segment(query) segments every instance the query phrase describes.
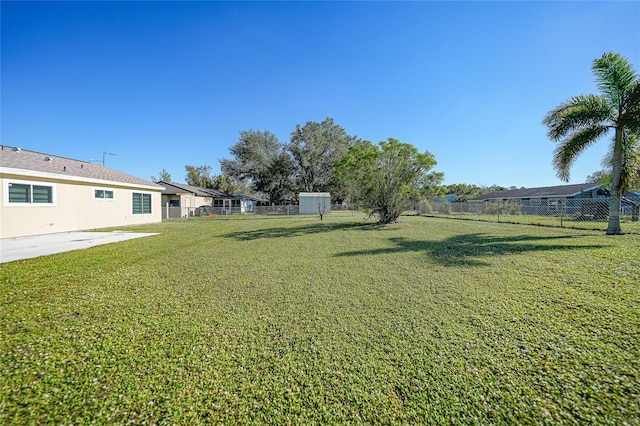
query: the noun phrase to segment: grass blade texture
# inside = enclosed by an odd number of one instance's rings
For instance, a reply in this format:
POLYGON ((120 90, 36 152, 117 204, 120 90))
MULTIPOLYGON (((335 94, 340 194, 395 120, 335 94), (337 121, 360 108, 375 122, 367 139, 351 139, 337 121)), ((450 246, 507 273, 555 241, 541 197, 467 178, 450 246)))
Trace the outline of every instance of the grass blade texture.
POLYGON ((400 223, 379 229, 362 217, 331 215, 320 221, 314 217, 268 218, 195 218, 133 228, 161 235, 0 265, 0 424, 214 424, 333 424, 337 423, 374 424, 539 424, 638 424, 640 413, 640 235, 605 237, 599 232, 403 216, 400 223))

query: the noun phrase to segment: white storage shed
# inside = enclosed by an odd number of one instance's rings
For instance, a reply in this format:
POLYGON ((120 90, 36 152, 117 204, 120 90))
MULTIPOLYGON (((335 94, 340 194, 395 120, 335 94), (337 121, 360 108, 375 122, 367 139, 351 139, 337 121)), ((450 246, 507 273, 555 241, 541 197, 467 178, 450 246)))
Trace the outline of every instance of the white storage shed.
POLYGON ((299 214, 303 215, 304 214, 309 215, 322 213, 322 215, 331 213, 331 198, 330 193, 310 192, 303 192, 299 194, 299 214))

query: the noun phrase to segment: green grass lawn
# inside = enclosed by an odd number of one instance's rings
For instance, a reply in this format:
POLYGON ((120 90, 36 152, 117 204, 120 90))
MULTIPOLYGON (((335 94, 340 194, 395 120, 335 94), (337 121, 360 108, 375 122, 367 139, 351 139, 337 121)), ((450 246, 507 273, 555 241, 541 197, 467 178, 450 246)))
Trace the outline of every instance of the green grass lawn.
POLYGON ((197 218, 134 228, 160 235, 45 257, 0 265, 0 424, 236 424, 259 423, 282 424, 410 424, 417 423, 440 424, 640 424, 640 235, 608 237, 599 232, 406 216, 399 224, 377 229, 360 214, 325 217, 243 218, 197 218))

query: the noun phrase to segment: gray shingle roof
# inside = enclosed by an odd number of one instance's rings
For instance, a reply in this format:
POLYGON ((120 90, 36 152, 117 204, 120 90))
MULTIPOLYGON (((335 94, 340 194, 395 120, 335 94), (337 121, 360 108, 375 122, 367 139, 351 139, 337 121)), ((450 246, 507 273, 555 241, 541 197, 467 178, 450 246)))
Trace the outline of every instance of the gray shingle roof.
POLYGON ((510 190, 493 191, 470 199, 469 201, 481 201, 495 199, 526 198, 559 197, 568 197, 575 196, 584 191, 592 190, 599 187, 599 184, 589 183, 584 183, 582 184, 563 185, 547 187, 525 188, 510 190))
POLYGON ((260 198, 255 196, 243 194, 240 193, 238 194, 233 195, 238 198, 252 201, 259 202, 269 202, 269 200, 260 198))
POLYGON ((198 187, 190 185, 178 183, 161 181, 158 183, 166 188, 162 192, 162 194, 167 195, 173 195, 183 193, 192 193, 199 196, 210 197, 231 198, 235 198, 230 195, 213 189, 207 188, 198 187))
POLYGON ((94 164, 90 162, 77 160, 16 148, 5 146, 0 146, 0 167, 20 170, 58 175, 60 178, 69 177, 99 180, 139 186, 143 186, 161 189, 161 186, 137 177, 110 168, 105 166, 94 164))

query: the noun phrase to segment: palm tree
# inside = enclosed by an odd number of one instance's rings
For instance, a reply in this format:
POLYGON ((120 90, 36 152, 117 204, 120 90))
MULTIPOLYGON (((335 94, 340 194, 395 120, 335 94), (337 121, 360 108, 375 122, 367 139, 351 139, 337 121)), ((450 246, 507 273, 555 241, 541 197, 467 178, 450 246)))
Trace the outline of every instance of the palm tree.
POLYGON ((543 119, 543 124, 548 127, 548 138, 559 143, 554 153, 553 165, 558 177, 565 181, 569 181, 569 170, 577 156, 589 146, 613 130, 613 141, 610 154, 612 171, 611 200, 607 235, 617 235, 622 234, 620 223, 621 194, 630 185, 629 178, 633 173, 629 168, 633 162, 625 161, 630 155, 640 130, 640 78, 629 61, 618 53, 609 52, 594 60, 592 68, 601 95, 592 94, 576 96, 569 99, 550 111, 543 119))

